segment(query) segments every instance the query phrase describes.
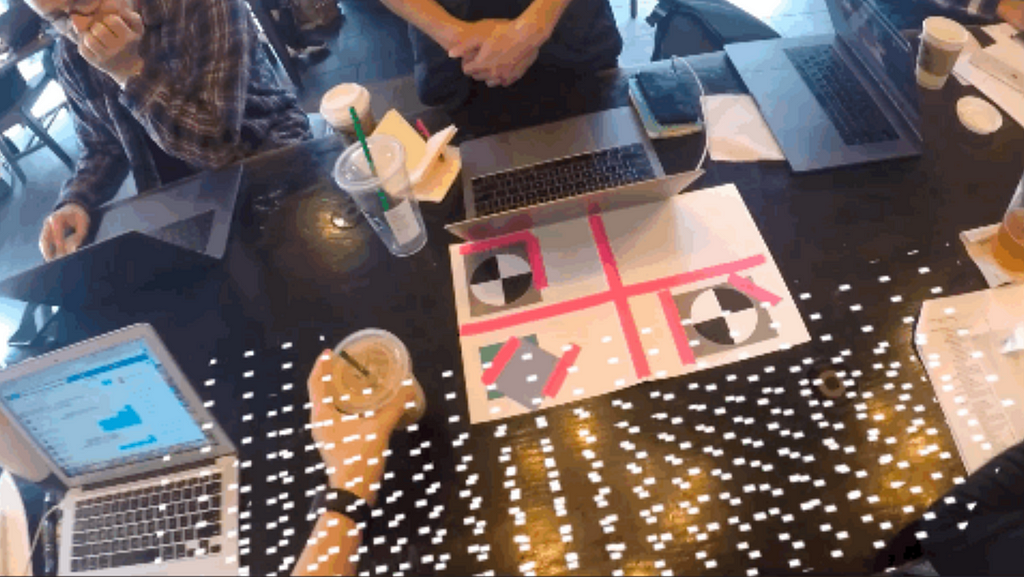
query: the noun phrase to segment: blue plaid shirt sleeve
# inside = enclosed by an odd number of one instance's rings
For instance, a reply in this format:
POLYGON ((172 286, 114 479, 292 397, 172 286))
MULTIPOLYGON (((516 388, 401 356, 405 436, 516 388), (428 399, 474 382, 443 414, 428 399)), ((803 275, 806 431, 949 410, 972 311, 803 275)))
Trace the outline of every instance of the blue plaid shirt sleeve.
POLYGON ((88 209, 98 206, 113 198, 129 173, 130 165, 121 142, 93 110, 96 101, 88 99, 86 90, 78 83, 79 77, 69 73, 65 66, 66 58, 55 58, 57 74, 73 114, 75 131, 79 141, 81 153, 74 176, 64 183, 56 209, 70 202, 77 203, 88 209))
POLYGON ((244 0, 223 0, 214 2, 196 2, 192 4, 197 13, 190 14, 197 68, 203 72, 184 85, 170 76, 158 65, 146 64, 141 74, 127 80, 120 100, 143 125, 150 136, 162 149, 198 168, 213 169, 239 160, 248 154, 242 139, 242 127, 255 33, 244 0))

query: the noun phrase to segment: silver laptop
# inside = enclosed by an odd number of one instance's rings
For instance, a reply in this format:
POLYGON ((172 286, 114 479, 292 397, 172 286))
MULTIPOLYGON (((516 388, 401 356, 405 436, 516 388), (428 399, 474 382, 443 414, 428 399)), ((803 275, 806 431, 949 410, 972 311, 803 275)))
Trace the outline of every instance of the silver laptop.
POLYGON ((236 450, 230 440, 207 410, 150 325, 136 325, 18 364, 0 373, 0 410, 12 424, 16 438, 38 454, 69 490, 62 504, 63 520, 59 546, 59 573, 92 575, 189 574, 238 574, 236 450))
POLYGON ((921 120, 915 76, 915 54, 912 46, 883 16, 871 0, 825 0, 835 29, 835 34, 771 40, 726 45, 726 53, 755 100, 793 170, 798 172, 919 155, 922 149, 921 120))
POLYGON ((460 146, 463 167, 462 178, 467 220, 445 227, 462 239, 473 240, 505 234, 586 215, 593 205, 607 210, 666 199, 680 192, 703 173, 698 171, 667 177, 636 113, 627 106, 544 125, 468 141, 460 146))

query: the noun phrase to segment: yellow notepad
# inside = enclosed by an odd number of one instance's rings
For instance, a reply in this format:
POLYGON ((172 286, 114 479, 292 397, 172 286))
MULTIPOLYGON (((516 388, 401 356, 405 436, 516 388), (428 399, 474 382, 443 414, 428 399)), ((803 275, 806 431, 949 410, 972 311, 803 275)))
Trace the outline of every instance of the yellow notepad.
POLYGON ((413 185, 414 194, 419 201, 440 202, 445 198, 461 169, 461 158, 457 148, 447 145, 448 135, 439 133, 430 139, 441 139, 433 145, 443 147, 443 152, 422 168, 422 176, 416 181, 417 173, 426 156, 432 152, 432 148, 404 117, 395 110, 389 110, 374 131, 373 135, 382 134, 394 137, 402 144, 406 154, 406 167, 413 185))

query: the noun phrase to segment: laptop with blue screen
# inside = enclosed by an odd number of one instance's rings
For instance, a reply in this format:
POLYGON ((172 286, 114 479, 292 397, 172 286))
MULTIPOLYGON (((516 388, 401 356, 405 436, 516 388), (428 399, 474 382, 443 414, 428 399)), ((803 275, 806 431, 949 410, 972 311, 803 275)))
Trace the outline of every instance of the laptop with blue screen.
POLYGON ((15 430, 7 432, 40 456, 68 490, 62 505, 63 523, 59 546, 59 573, 91 575, 188 574, 239 574, 237 526, 238 488, 235 447, 205 406, 150 325, 136 325, 23 362, 0 372, 0 410, 15 430))

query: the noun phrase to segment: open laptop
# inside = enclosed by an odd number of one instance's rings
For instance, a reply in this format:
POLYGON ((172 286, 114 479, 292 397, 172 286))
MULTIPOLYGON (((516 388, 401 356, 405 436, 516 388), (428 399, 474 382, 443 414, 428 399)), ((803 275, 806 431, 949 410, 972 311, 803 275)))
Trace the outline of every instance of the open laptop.
POLYGON ((62 503, 63 523, 59 546, 59 574, 125 575, 158 574, 238 574, 236 450, 231 441, 209 413, 150 325, 136 325, 26 361, 0 373, 0 410, 13 426, 12 434, 40 456, 69 490, 62 503))
POLYGON ((242 167, 234 166, 223 170, 203 173, 158 189, 101 207, 93 216, 95 232, 90 242, 71 254, 39 265, 0 281, 0 295, 28 302, 56 305, 68 305, 130 292, 163 275, 219 262, 225 253, 238 196, 242 167))
POLYGON ((793 170, 798 172, 919 155, 922 149, 921 120, 915 76, 915 54, 912 45, 887 21, 871 0, 825 0, 835 29, 835 34, 759 41, 726 45, 726 53, 755 100, 793 170))
POLYGON ((446 226, 450 232, 468 241, 510 233, 586 215, 591 205, 607 210, 667 199, 683 190, 703 173, 698 171, 667 177, 636 113, 628 106, 576 117, 544 125, 467 141, 460 146, 466 221, 446 226))

